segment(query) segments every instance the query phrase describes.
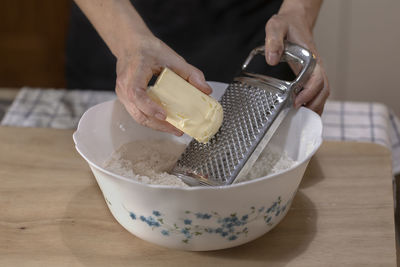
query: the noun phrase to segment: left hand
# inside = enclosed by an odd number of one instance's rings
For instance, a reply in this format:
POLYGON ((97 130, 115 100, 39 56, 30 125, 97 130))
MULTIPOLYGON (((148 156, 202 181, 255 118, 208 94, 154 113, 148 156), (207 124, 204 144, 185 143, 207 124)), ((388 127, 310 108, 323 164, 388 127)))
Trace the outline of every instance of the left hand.
MULTIPOLYGON (((311 76, 307 83, 304 85, 303 89, 296 97, 294 105, 297 108, 303 105, 307 107, 321 115, 323 111, 325 103, 330 93, 330 88, 324 68, 315 46, 312 33, 312 27, 305 18, 305 16, 292 12, 290 13, 279 13, 270 18, 265 27, 266 34, 265 43, 265 56, 266 60, 269 65, 275 65, 279 63, 284 47, 284 41, 285 39, 306 48, 316 55, 317 63, 311 76)), ((291 64, 292 68, 296 74, 299 72, 298 66, 291 64)))

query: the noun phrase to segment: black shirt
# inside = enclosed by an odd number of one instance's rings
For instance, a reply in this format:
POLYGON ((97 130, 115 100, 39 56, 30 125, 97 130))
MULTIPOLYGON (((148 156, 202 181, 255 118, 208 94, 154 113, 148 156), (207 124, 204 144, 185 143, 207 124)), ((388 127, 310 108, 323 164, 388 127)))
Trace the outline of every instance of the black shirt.
MULTIPOLYGON (((265 24, 272 15, 277 13, 282 2, 281 0, 170 0, 166 1, 156 0, 130 0, 153 34, 162 40, 184 58, 189 63, 203 71, 207 80, 230 82, 251 50, 257 46, 264 44, 265 36, 265 24)), ((70 24, 67 42, 67 59, 66 72, 68 88, 114 90, 116 77, 115 70, 116 60, 95 30, 77 6, 73 4, 71 11, 70 24)), ((264 61, 260 63, 264 73, 282 78, 291 79, 291 73, 287 65, 272 68, 268 68, 264 61)))

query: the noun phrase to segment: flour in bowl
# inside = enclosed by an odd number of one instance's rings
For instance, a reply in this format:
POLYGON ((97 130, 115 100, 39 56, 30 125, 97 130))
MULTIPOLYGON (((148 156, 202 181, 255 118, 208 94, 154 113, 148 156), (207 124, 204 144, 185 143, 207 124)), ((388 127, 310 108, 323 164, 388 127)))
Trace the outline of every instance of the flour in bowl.
MULTIPOLYGON (((111 157, 105 163, 103 167, 108 170, 116 174, 147 184, 155 184, 182 187, 189 187, 177 177, 168 173, 174 166, 179 157, 185 149, 185 145, 171 140, 138 140, 123 145, 111 155, 111 157)), ((289 157, 285 152, 283 153, 277 149, 267 147, 262 153, 247 176, 234 182, 237 183, 254 179, 285 170, 297 163, 289 157)))
POLYGON ((140 182, 148 184, 170 185, 173 186, 187 187, 188 186, 177 177, 166 173, 173 168, 179 157, 183 152, 185 148, 185 145, 171 140, 138 140, 123 145, 111 155, 110 159, 105 162, 104 168, 112 172, 125 177, 134 179, 140 182))
POLYGON ((249 172, 246 176, 239 179, 236 179, 235 183, 238 183, 251 180, 262 177, 279 172, 283 171, 293 166, 296 162, 288 156, 286 152, 273 147, 267 146, 263 151, 249 172))

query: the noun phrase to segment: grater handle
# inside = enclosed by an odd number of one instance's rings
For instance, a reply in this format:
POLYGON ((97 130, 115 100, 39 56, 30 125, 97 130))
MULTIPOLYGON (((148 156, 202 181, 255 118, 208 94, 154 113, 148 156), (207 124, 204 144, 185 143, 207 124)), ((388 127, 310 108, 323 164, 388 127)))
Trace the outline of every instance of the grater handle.
MULTIPOLYGON (((316 63, 316 59, 315 55, 308 50, 298 45, 292 43, 288 41, 285 41, 283 54, 281 58, 281 62, 292 62, 294 61, 299 63, 302 65, 302 69, 294 81, 290 82, 284 81, 271 77, 263 75, 258 74, 257 77, 268 83, 273 84, 277 84, 284 83, 289 84, 296 94, 300 92, 307 81, 310 77, 314 69, 316 63)), ((247 67, 255 55, 262 54, 260 55, 265 55, 265 46, 259 46, 251 51, 249 55, 246 59, 242 66, 242 71, 245 71, 247 67)))

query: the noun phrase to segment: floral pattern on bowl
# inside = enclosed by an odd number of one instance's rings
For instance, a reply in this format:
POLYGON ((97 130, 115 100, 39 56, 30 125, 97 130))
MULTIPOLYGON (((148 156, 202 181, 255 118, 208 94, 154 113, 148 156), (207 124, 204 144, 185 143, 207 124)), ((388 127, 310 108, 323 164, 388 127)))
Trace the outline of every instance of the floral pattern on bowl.
POLYGON ((233 241, 236 240, 242 236, 246 236, 249 231, 247 224, 253 221, 262 219, 268 226, 272 227, 275 223, 274 219, 284 212, 292 200, 292 196, 285 204, 281 205, 283 203, 280 196, 268 207, 262 206, 258 208, 251 206, 247 214, 240 215, 236 213, 233 213, 226 217, 223 216, 218 213, 213 211, 206 213, 201 212, 185 211, 185 217, 180 219, 180 221, 172 224, 167 223, 162 212, 156 210, 152 210, 152 214, 147 216, 138 214, 125 208, 132 220, 140 221, 146 224, 154 230, 158 230, 160 234, 166 237, 173 235, 182 235, 182 242, 187 244, 192 239, 205 234, 216 234, 229 241, 233 241), (217 227, 213 227, 203 226, 195 223, 203 221, 212 221, 218 225, 217 227))

